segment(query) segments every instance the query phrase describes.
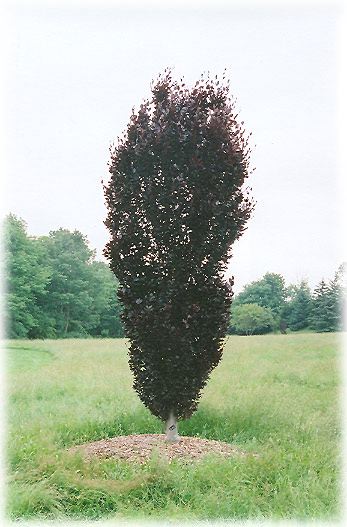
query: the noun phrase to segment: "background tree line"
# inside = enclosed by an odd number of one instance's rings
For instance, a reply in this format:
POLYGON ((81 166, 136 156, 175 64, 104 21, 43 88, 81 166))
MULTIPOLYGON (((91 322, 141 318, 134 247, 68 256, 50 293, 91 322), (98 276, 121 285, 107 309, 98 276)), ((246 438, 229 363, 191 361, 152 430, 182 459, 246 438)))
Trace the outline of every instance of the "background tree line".
POLYGON ((123 330, 120 320, 121 307, 116 296, 118 285, 117 280, 106 264, 95 260, 95 252, 89 249, 86 237, 77 231, 72 232, 62 229, 50 232, 48 236, 28 237, 25 222, 10 214, 5 221, 6 285, 5 322, 9 338, 54 338, 99 336, 104 337, 123 337, 123 330))
POLYGON ((284 278, 280 274, 266 273, 263 278, 246 285, 241 293, 235 296, 231 309, 231 316, 229 332, 243 335, 260 334, 278 330, 285 334, 287 330, 296 331, 307 329, 319 332, 330 332, 343 330, 343 310, 344 288, 343 284, 344 272, 344 265, 340 265, 333 279, 327 282, 323 280, 311 291, 306 281, 302 281, 298 284, 286 286, 284 278))
MULTIPOLYGON (((6 292, 5 317, 8 338, 124 337, 120 315, 122 310, 117 297, 118 281, 105 263, 95 260, 95 252, 89 248, 86 237, 78 231, 71 232, 62 228, 51 232, 48 236, 32 237, 28 236, 25 222, 11 214, 6 218, 4 231, 6 260, 5 271, 6 292)), ((284 278, 280 274, 266 273, 263 278, 246 285, 241 293, 235 296, 232 304, 229 333, 245 335, 265 333, 280 330, 284 332, 288 330, 295 331, 306 329, 321 332, 342 330, 343 278, 344 269, 342 264, 331 281, 322 280, 312 292, 305 280, 298 284, 286 286, 284 278)))

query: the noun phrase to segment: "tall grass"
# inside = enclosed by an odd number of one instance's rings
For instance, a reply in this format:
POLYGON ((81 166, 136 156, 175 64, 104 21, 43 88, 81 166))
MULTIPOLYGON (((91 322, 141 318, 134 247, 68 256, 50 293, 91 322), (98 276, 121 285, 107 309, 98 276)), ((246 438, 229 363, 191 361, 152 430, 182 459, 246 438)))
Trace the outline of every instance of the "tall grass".
POLYGON ((337 519, 340 511, 340 417, 339 334, 310 334, 229 337, 226 342, 223 360, 213 373, 204 393, 198 410, 191 419, 180 423, 180 433, 231 442, 244 450, 260 455, 223 459, 213 456, 193 465, 175 461, 170 464, 154 457, 145 465, 132 464, 114 459, 85 461, 77 454, 66 453, 68 446, 114 436, 135 433, 162 433, 162 424, 147 411, 132 390, 132 379, 128 368, 126 340, 10 341, 8 350, 7 403, 8 429, 7 449, 9 478, 7 503, 8 515, 13 519, 98 519, 102 518, 239 519, 253 518, 337 519))

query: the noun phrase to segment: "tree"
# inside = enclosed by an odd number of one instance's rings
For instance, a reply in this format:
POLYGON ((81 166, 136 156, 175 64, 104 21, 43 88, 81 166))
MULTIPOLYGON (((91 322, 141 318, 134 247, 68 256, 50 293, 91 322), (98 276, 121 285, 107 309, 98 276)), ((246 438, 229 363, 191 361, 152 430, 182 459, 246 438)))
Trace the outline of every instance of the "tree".
POLYGON ((234 241, 240 237, 254 207, 243 185, 249 170, 249 151, 242 124, 238 124, 233 102, 229 95, 229 84, 203 77, 189 90, 182 80, 175 83, 169 70, 152 85, 152 98, 143 102, 138 112, 133 111, 126 133, 111 148, 110 181, 104 188, 108 214, 106 222, 111 238, 105 249, 105 254, 120 283, 119 298, 124 308, 122 318, 127 336, 130 340, 129 363, 134 376, 134 388, 143 402, 154 415, 167 422, 167 439, 174 439, 177 435, 177 419, 188 418, 197 408, 198 400, 211 372, 221 359, 223 338, 227 329, 232 292, 223 277, 234 241))
POLYGON ((6 254, 5 279, 7 288, 5 316, 8 336, 12 338, 49 338, 95 336, 123 337, 123 330, 120 318, 121 307, 117 301, 116 293, 119 285, 117 279, 105 263, 94 261, 94 252, 89 249, 86 237, 77 231, 73 232, 62 229, 51 232, 49 236, 31 237, 27 235, 25 222, 11 214, 5 219, 5 244, 6 254))
POLYGON ((29 337, 36 332, 43 314, 38 304, 37 299, 45 295, 46 286, 50 278, 50 270, 45 261, 36 240, 28 237, 25 222, 11 214, 6 217, 4 225, 5 256, 6 260, 5 272, 6 290, 6 330, 9 338, 24 338, 29 337))
POLYGON ((91 294, 93 298, 92 308, 98 322, 95 325, 90 331, 91 335, 95 336, 110 337, 123 337, 124 333, 120 318, 122 309, 117 297, 117 292, 119 285, 118 280, 105 263, 96 261, 90 265, 90 274, 91 294))
POLYGON ((54 319, 54 335, 58 337, 88 336, 91 329, 99 322, 93 304, 95 299, 92 293, 90 264, 94 257, 94 251, 90 250, 86 238, 78 231, 71 232, 65 229, 60 229, 50 232, 48 237, 42 237, 40 242, 44 245, 47 257, 47 261, 51 268, 51 275, 47 290, 46 301, 43 307, 46 315, 54 319))
POLYGON ((317 287, 314 289, 313 296, 313 304, 312 309, 311 320, 310 325, 313 330, 320 332, 327 332, 331 331, 331 326, 328 315, 329 309, 329 288, 325 281, 321 280, 317 287))
POLYGON ((311 292, 307 282, 303 281, 298 286, 293 285, 289 288, 290 294, 290 299, 285 309, 282 314, 282 316, 285 320, 289 328, 293 331, 297 331, 308 327, 312 309, 312 301, 311 292))
POLYGON ((330 321, 333 331, 343 330, 343 318, 345 294, 345 289, 344 284, 345 276, 346 264, 341 264, 335 274, 334 279, 330 281, 329 285, 330 307, 330 321))
POLYGON ((233 330, 238 334, 244 335, 261 334, 269 332, 273 329, 275 322, 272 311, 268 308, 260 306, 256 304, 241 304, 232 308, 232 313, 230 322, 233 330))
POLYGON ((330 332, 342 329, 343 323, 343 288, 342 281, 344 273, 344 266, 341 265, 335 275, 334 279, 327 283, 323 279, 315 289, 313 295, 313 301, 312 312, 310 322, 310 327, 316 331, 321 332, 330 332))
POLYGON ((272 312, 275 317, 280 318, 281 313, 285 303, 286 295, 285 280, 280 274, 272 273, 266 273, 263 278, 257 281, 254 281, 244 287, 243 291, 236 296, 233 303, 234 306, 244 304, 254 304, 271 309, 272 312))

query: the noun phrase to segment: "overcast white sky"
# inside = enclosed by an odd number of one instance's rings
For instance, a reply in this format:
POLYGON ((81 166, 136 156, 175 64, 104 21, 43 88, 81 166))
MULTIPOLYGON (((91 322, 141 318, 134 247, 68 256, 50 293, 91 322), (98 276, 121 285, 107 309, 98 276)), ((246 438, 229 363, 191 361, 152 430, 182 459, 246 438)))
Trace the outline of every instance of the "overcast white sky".
POLYGON ((5 141, 6 163, 5 213, 12 212, 26 220, 30 235, 42 235, 60 227, 79 230, 86 235, 100 258, 109 234, 103 224, 106 214, 101 183, 107 176, 108 144, 125 129, 133 106, 138 107, 142 99, 150 96, 150 81, 167 66, 174 67, 174 74, 193 83, 204 70, 216 75, 227 68, 245 127, 252 132, 255 145, 251 160, 256 169, 249 181, 257 206, 246 232, 234 248, 234 256, 230 264, 230 273, 235 275, 236 290, 268 271, 281 273, 289 283, 307 278, 312 287, 323 277, 330 279, 342 260, 342 234, 339 222, 339 197, 337 125, 338 48, 337 29, 340 14, 336 8, 298 7, 277 9, 268 7, 232 10, 216 8, 188 9, 103 9, 96 6, 80 8, 68 7, 60 8, 30 7, 13 10, 8 20, 8 59, 5 68, 5 141))

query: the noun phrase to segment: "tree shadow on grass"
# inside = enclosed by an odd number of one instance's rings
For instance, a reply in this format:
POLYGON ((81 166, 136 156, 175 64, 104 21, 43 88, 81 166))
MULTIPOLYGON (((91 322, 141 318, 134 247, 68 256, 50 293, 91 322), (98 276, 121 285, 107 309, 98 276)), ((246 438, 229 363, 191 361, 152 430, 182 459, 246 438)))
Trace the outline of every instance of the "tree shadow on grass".
POLYGON ((122 435, 141 434, 147 433, 152 434, 163 433, 163 425, 160 420, 150 414, 150 412, 144 407, 136 411, 127 413, 125 412, 115 415, 114 419, 107 421, 96 420, 82 421, 73 426, 68 426, 62 425, 58 427, 57 432, 56 439, 59 445, 66 447, 83 443, 90 442, 122 435))
MULTIPOLYGON (((183 436, 190 436, 241 444, 252 440, 263 441, 277 433, 284 425, 277 417, 271 416, 264 412, 256 411, 252 408, 234 408, 232 412, 220 411, 205 406, 200 408, 191 418, 179 422, 179 433, 183 436)), ((164 433, 165 424, 151 414, 146 408, 143 407, 134 412, 117 414, 112 421, 84 421, 72 427, 59 426, 57 440, 61 446, 68 447, 74 445, 123 435, 140 434, 157 434, 164 433)))
POLYGON ((219 411, 214 408, 205 407, 201 407, 190 419, 182 422, 179 427, 180 433, 183 435, 195 436, 222 441, 230 443, 244 443, 252 440, 263 441, 276 434, 283 425, 277 417, 276 418, 253 408, 235 408, 231 411, 219 411))

